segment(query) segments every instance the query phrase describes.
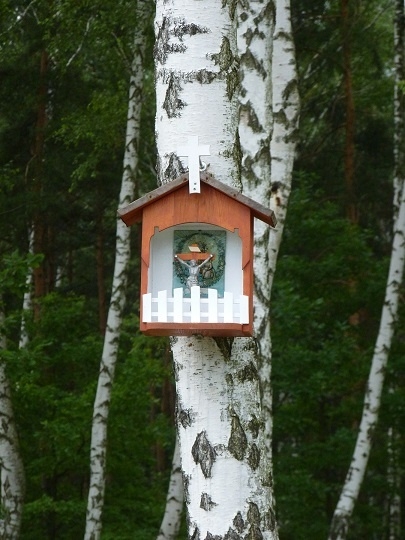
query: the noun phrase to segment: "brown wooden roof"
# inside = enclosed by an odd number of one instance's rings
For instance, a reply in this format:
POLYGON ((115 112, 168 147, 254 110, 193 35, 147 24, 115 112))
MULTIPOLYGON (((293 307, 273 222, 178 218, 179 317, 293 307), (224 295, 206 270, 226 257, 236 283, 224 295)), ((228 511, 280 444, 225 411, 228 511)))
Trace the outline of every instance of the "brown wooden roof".
MULTIPOLYGON (((118 215, 124 222, 128 226, 141 221, 144 208, 171 193, 181 188, 188 183, 188 173, 185 173, 176 179, 163 185, 152 191, 123 208, 118 209, 118 215)), ((277 222, 273 211, 247 197, 237 190, 215 179, 211 173, 201 172, 200 177, 201 181, 211 186, 239 203, 249 207, 254 217, 259 219, 271 226, 275 227, 277 222)), ((198 197, 200 194, 191 194, 190 197, 198 197)))

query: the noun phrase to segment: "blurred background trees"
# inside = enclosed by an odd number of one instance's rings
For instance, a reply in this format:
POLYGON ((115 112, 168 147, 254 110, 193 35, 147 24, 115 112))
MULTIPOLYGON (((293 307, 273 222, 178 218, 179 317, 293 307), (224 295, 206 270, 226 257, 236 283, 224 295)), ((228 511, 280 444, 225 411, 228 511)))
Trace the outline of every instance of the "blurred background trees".
MULTIPOLYGON (((89 474, 89 451, 92 411, 110 292, 115 250, 115 219, 121 180, 133 33, 137 23, 134 3, 127 1, 0 1, 0 272, 7 346, 1 353, 11 383, 13 404, 26 478, 26 492, 21 539, 75 539, 83 537, 89 474), (27 346, 19 348, 24 287, 29 266, 34 273, 34 310, 26 314, 27 346), (34 228, 34 257, 29 250, 29 237, 34 228)), ((383 300, 392 230, 394 1, 292 0, 292 8, 302 105, 299 147, 292 192, 273 291, 272 310, 275 487, 281 540, 325 540, 355 442, 367 377, 383 300)), ((139 231, 134 231, 132 264, 125 319, 112 398, 103 540, 149 540, 157 535, 163 511, 174 443, 171 361, 166 340, 141 337, 137 331, 139 231)), ((393 351, 388 363, 386 391, 370 461, 349 537, 357 540, 388 539, 388 507, 393 488, 386 471, 389 463, 388 428, 395 428, 400 470, 404 471, 405 380, 404 309, 402 305, 393 351)), ((153 28, 147 44, 140 150, 139 195, 156 186, 154 135, 153 28)))

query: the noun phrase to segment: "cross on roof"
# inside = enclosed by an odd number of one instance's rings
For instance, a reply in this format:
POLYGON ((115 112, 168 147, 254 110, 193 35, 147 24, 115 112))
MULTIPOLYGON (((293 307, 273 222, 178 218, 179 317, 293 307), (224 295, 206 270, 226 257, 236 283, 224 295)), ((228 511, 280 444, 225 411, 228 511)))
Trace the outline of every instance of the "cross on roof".
POLYGON ((210 149, 209 145, 199 145, 198 136, 190 136, 186 145, 179 146, 177 149, 177 153, 179 157, 188 157, 189 181, 189 189, 190 193, 200 193, 200 156, 210 156, 210 149))

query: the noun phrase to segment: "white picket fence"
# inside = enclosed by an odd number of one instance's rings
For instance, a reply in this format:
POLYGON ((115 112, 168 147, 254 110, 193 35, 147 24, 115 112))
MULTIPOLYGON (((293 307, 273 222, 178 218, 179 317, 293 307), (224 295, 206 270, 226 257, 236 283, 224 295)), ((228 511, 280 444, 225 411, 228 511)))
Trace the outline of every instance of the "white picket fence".
POLYGON ((152 322, 195 323, 230 323, 249 324, 249 300, 248 296, 242 295, 235 295, 230 292, 224 292, 224 298, 218 298, 218 294, 216 289, 208 289, 208 298, 201 298, 199 286, 193 286, 191 290, 190 298, 183 297, 183 288, 176 288, 173 292, 173 297, 168 297, 167 290, 159 291, 157 297, 153 298, 151 293, 143 294, 143 315, 142 319, 144 323, 152 322))

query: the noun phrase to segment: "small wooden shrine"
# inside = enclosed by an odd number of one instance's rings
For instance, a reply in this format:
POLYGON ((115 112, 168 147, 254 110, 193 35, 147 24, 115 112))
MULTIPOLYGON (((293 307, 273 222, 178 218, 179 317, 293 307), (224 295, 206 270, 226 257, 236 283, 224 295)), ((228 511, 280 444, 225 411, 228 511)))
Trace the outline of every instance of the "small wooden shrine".
POLYGON ((140 330, 148 335, 186 335, 197 334, 213 336, 253 336, 253 230, 254 218, 258 218, 272 227, 276 225, 274 212, 215 179, 211 173, 201 172, 198 193, 190 193, 188 173, 156 189, 118 211, 119 216, 128 226, 142 221, 141 295, 140 330))

